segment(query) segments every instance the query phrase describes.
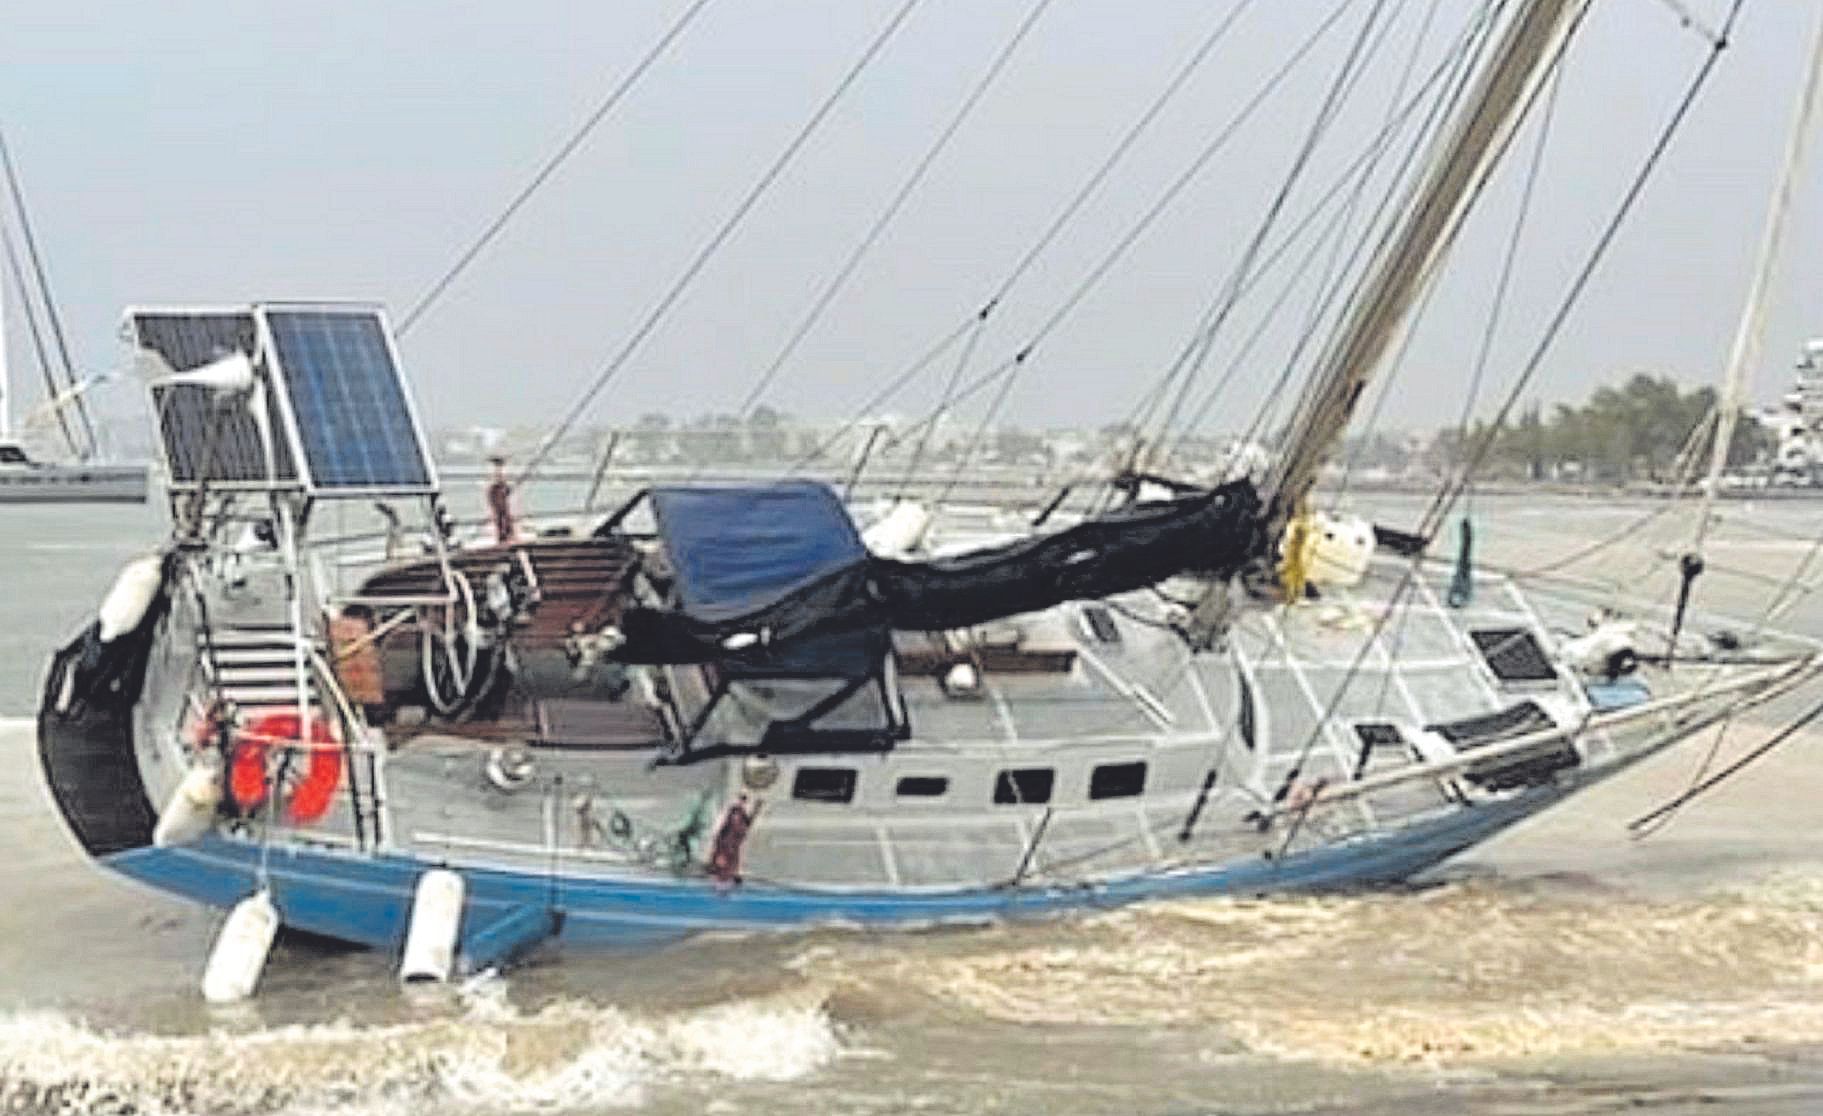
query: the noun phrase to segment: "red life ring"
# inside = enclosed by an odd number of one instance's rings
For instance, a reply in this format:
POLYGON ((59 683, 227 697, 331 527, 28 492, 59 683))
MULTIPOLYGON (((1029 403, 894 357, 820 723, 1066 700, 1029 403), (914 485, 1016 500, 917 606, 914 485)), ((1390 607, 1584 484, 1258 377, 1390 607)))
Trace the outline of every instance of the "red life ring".
POLYGON ((274 748, 294 748, 290 771, 302 770, 301 778, 287 779, 285 816, 291 821, 308 823, 319 819, 327 812, 340 780, 343 761, 341 746, 324 717, 312 716, 309 740, 302 740, 301 716, 294 711, 268 713, 243 726, 233 745, 229 770, 229 792, 234 802, 243 810, 252 810, 266 800, 270 780, 268 758, 274 748))

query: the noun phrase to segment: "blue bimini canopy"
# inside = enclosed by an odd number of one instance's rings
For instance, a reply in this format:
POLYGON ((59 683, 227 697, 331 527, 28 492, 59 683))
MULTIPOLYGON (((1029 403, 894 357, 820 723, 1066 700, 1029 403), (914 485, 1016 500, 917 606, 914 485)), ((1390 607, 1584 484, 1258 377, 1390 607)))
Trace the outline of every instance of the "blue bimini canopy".
POLYGON ((659 532, 673 565, 680 611, 696 620, 713 622, 753 612, 806 585, 866 561, 869 555, 848 513, 831 489, 816 482, 800 481, 757 486, 657 487, 648 490, 659 532))

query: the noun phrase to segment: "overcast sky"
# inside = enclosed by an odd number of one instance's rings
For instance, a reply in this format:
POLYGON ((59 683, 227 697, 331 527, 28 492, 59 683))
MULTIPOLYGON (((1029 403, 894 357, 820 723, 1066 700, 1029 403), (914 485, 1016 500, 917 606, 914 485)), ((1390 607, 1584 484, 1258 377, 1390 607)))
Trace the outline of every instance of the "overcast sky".
MULTIPOLYGON (((119 364, 118 315, 126 304, 337 296, 407 308, 685 7, 683 0, 475 3, 388 0, 89 2, 10 0, 0 7, 0 120, 13 144, 79 361, 90 369, 119 364)), ((409 371, 431 424, 549 424, 602 366, 903 0, 713 0, 672 50, 403 345, 409 371)), ((979 306, 1200 40, 1238 0, 1054 0, 1001 79, 778 381, 768 401, 797 415, 842 416, 979 306)), ((646 410, 732 410, 1029 8, 1031 0, 923 0, 808 147, 590 413, 597 424, 625 423, 646 410)), ((1715 379, 1737 317, 1818 9, 1814 0, 1748 0, 1735 42, 1647 199, 1528 397, 1578 398, 1619 373, 1654 369, 1694 383, 1715 379)), ((1117 420, 1178 349, 1240 256, 1373 0, 1355 0, 1305 62, 1033 357, 1007 402, 1009 415, 1032 426, 1117 420)), ((1569 65, 1482 409, 1496 400, 1707 46, 1660 0, 1597 0, 1569 65)), ((1008 298, 981 336, 971 367, 984 370, 1019 348, 1081 277, 1340 0, 1255 0, 1172 106, 1008 298)), ((1451 421, 1460 408, 1530 149, 1528 131, 1463 241, 1392 390, 1384 425, 1419 429, 1451 421)), ((1783 391, 1798 344, 1823 330, 1823 180, 1805 182, 1755 391, 1764 400, 1783 391)), ((1380 121, 1430 0, 1378 0, 1387 35, 1280 227, 1289 228, 1380 121)), ((1297 330, 1287 325, 1239 365, 1209 427, 1243 427, 1282 368, 1297 330)), ((1265 277, 1209 366, 1212 379, 1291 271, 1265 277)), ((1417 71, 1433 65, 1474 4, 1440 0, 1417 71)), ((955 364, 946 360, 891 407, 918 413, 955 364)), ((1715 23, 1726 0, 1684 0, 1715 23)), ((1299 321, 1311 299, 1296 293, 1285 320, 1299 321)))

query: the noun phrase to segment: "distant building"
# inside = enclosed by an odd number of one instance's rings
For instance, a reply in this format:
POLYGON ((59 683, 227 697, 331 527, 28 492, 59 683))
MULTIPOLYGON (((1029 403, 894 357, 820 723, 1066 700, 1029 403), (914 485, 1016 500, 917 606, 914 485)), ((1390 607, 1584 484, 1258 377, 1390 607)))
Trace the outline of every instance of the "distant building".
POLYGON ((1780 406, 1759 416, 1761 422, 1771 430, 1777 445, 1774 466, 1774 480, 1794 484, 1823 484, 1823 337, 1807 341, 1796 364, 1793 386, 1783 398, 1780 406))

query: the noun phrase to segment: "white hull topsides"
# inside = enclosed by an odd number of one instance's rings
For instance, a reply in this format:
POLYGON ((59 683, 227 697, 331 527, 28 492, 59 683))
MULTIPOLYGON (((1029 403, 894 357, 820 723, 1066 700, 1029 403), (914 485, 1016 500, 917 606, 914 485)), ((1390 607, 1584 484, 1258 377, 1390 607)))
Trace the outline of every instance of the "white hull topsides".
MULTIPOLYGON (((209 902, 242 902, 228 929, 268 943, 279 920, 372 944, 399 944, 429 907, 470 956, 500 956, 480 941, 560 933, 568 911, 608 945, 648 930, 797 925, 826 918, 897 924, 954 913, 1050 909, 1168 892, 1375 883, 1402 878, 1617 770, 1823 672, 1817 644, 1652 606, 1613 615, 1527 593, 1507 579, 1421 556, 1462 485, 1453 478, 1416 537, 1310 511, 1316 476, 1440 270, 1445 254, 1579 25, 1587 0, 1529 0, 1496 26, 1379 232, 1262 474, 1154 500, 1129 476, 1125 502, 1065 527, 966 524, 955 508, 887 554, 868 548, 849 510, 823 485, 653 486, 612 515, 518 542, 502 506, 499 545, 460 546, 444 522, 437 481, 383 312, 359 305, 287 304, 129 311, 137 364, 150 379, 176 528, 169 547, 122 582, 101 621, 59 655, 47 686, 40 745, 58 803, 87 847, 141 878, 209 902), (324 538, 323 508, 363 510, 379 500, 390 523, 379 538, 324 538)), ((1686 592, 1701 566, 1701 528, 1684 564, 1686 592)))
MULTIPOLYGON (((744 878, 786 888, 874 891, 1051 887, 1255 860, 1395 833, 1545 786, 1580 784, 1680 738, 1723 711, 1816 673, 1806 653, 1752 667, 1680 665, 1672 692, 1665 672, 1651 669, 1592 690, 1615 710, 1598 712, 1585 677, 1557 662, 1558 640, 1524 595, 1503 578, 1479 577, 1471 605, 1448 607, 1448 566, 1379 558, 1363 585, 1292 605, 1244 611, 1221 649, 1191 654, 1152 594, 1061 607, 950 637, 980 672, 964 681, 923 665, 922 649, 902 642, 895 684, 911 734, 886 750, 768 754, 738 717, 717 722, 737 753, 693 762, 654 764, 704 702, 706 666, 637 667, 590 675, 549 650, 520 652, 513 667, 529 688, 553 670, 568 684, 492 719, 440 716, 412 699, 423 664, 418 634, 382 642, 386 700, 340 720, 322 694, 335 675, 313 671, 312 685, 351 761, 325 814, 303 825, 257 811, 224 827, 239 840, 342 848, 446 863, 601 880, 708 880, 716 821, 742 795, 758 812, 741 854, 744 878)), ((278 570, 241 567, 230 581, 195 580, 174 594, 133 719, 138 767, 155 804, 171 798, 210 737, 205 712, 227 696, 245 723, 266 707, 295 708, 296 686, 273 605, 284 599, 278 570), (219 667, 197 651, 212 642, 219 667)))

